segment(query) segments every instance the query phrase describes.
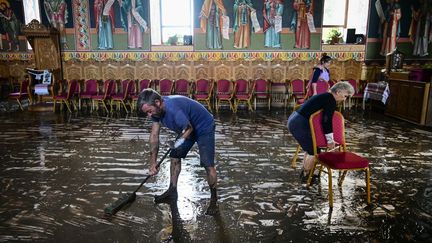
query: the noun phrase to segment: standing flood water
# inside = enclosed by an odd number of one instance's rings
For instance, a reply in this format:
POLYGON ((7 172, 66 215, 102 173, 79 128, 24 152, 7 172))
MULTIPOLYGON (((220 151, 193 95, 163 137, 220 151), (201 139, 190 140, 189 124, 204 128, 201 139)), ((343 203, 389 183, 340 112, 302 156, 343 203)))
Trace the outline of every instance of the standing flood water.
MULTIPOLYGON (((321 183, 308 190, 300 182, 301 155, 294 169, 290 164, 297 144, 285 127, 288 114, 283 112, 244 114, 222 113, 216 116, 216 159, 219 182, 219 215, 215 217, 204 215, 210 196, 205 178, 205 171, 199 164, 198 150, 194 147, 182 164, 178 187, 179 197, 176 204, 154 204, 153 197, 167 189, 169 180, 169 159, 164 162, 158 175, 148 181, 137 194, 137 200, 110 220, 103 219, 103 209, 124 193, 133 191, 147 175, 149 151, 148 142, 150 121, 137 117, 103 117, 85 114, 66 115, 49 113, 18 112, 0 115, 0 183, 1 188, 0 215, 0 242, 22 241, 41 242, 159 242, 163 241, 184 242, 278 242, 333 241, 412 240, 423 241, 432 239, 432 140, 432 132, 414 127, 410 124, 380 117, 372 118, 346 114, 348 148, 370 159, 372 192, 372 205, 366 205, 364 173, 348 173, 341 190, 334 184, 334 210, 329 212, 327 195, 328 191, 327 174, 321 176, 321 183)), ((175 139, 175 135, 164 128, 161 132, 160 157, 168 147, 168 142, 175 139)))

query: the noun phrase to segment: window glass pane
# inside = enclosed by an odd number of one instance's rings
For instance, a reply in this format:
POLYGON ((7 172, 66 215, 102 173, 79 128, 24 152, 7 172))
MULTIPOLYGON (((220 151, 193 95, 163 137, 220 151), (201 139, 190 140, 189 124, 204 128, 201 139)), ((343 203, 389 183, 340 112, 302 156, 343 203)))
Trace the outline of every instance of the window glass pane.
POLYGON ((323 25, 326 26, 344 26, 345 22, 346 0, 325 0, 324 3, 324 8, 323 25))
POLYGON ((366 34, 367 21, 369 8, 369 0, 349 0, 348 11, 347 28, 355 28, 356 30, 356 34, 366 34))
MULTIPOLYGON (((33 19, 37 19, 40 23, 40 16, 39 1, 37 0, 24 0, 23 2, 24 12, 25 24, 26 24, 30 23, 33 19)), ((27 41, 27 46, 30 51, 32 49, 30 44, 27 41)))
POLYGON ((161 21, 160 12, 160 0, 150 0, 150 16, 151 22, 150 26, 151 30, 151 44, 154 45, 160 45, 161 43, 161 26, 160 19, 161 21))
POLYGON ((191 1, 189 0, 163 0, 161 1, 162 17, 163 15, 162 22, 162 26, 188 26, 190 25, 191 13, 191 1))
POLYGON ((150 5, 152 45, 171 44, 182 44, 184 35, 193 35, 193 0, 150 0, 150 5))

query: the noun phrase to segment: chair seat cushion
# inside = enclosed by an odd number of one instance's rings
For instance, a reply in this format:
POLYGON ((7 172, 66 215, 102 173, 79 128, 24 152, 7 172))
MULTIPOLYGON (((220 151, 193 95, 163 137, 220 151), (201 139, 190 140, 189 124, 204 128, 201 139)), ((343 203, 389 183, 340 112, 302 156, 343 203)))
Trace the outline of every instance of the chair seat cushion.
POLYGON ((231 98, 231 95, 229 94, 217 94, 217 98, 220 99, 226 100, 231 98))
POLYGON ((367 159, 355 154, 356 153, 348 152, 324 152, 317 155, 320 162, 328 166, 332 169, 347 169, 364 168, 368 167, 369 163, 367 159))
POLYGON ((270 95, 266 93, 255 93, 256 98, 266 98, 270 97, 270 95))
POLYGON ((111 97, 113 100, 123 100, 124 98, 124 94, 120 94, 122 93, 114 95, 111 97))
POLYGON ((90 97, 92 98, 90 99, 97 100, 102 100, 106 97, 103 95, 94 95, 90 97))
POLYGON ((20 98, 26 98, 28 97, 28 93, 22 93, 16 92, 18 93, 11 93, 9 94, 9 98, 15 98, 13 99, 20 98))
POLYGON ((91 98, 91 96, 97 95, 97 92, 81 92, 80 94, 81 98, 91 98))
POLYGON ((303 98, 299 99, 297 99, 296 102, 297 105, 300 105, 304 103, 305 101, 305 99, 303 98))
POLYGON ((241 99, 246 100, 250 98, 251 97, 247 94, 236 94, 236 98, 239 99, 241 99))
POLYGON ((66 99, 67 99, 67 94, 59 94, 61 95, 57 95, 56 94, 55 99, 63 99, 61 100, 66 99))
POLYGON ((207 94, 196 94, 193 96, 197 99, 206 99, 210 96, 207 94))

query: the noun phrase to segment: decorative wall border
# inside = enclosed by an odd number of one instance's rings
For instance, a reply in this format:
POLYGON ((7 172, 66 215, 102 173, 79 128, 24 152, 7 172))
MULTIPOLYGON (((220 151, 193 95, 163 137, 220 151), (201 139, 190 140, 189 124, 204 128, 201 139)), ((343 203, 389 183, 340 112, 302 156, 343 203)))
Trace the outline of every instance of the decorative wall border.
POLYGON ((75 29, 75 34, 76 48, 81 51, 84 50, 90 50, 90 45, 91 39, 90 41, 89 11, 88 13, 89 5, 89 1, 87 0, 74 0, 73 3, 73 11, 74 19, 76 22, 74 23, 75 29))
MULTIPOLYGON (((259 60, 268 61, 278 60, 283 61, 302 60, 300 61, 319 60, 324 52, 63 52, 63 59, 66 61, 73 61, 71 60, 82 61, 94 60, 97 61, 142 61, 146 60, 153 61, 215 61, 236 61, 240 60, 247 61, 255 61, 259 60)), ((328 55, 339 61, 345 61, 349 60, 364 61, 365 53, 363 52, 329 52, 328 55)))
MULTIPOLYGON (((299 60, 304 61, 319 60, 324 52, 63 52, 63 61, 110 61, 195 61, 236 61, 240 60, 247 61, 276 61, 286 61, 299 60)), ((327 55, 338 61, 346 61, 351 60, 360 61, 364 61, 365 56, 365 52, 327 52, 327 55)), ((0 60, 5 61, 30 61, 33 57, 33 53, 0 53, 0 60)))

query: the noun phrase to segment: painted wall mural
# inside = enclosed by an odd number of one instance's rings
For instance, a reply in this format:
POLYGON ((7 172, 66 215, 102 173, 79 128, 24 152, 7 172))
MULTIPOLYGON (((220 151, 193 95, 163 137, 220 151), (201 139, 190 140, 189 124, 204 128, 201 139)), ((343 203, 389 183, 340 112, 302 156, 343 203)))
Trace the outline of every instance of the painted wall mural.
POLYGON ((22 50, 24 48, 20 48, 20 42, 21 28, 23 21, 23 11, 22 4, 15 1, 0 0, 0 49, 3 51, 10 51, 10 52, 22 50))
POLYGON ((60 34, 60 42, 62 45, 64 49, 68 49, 66 38, 66 29, 65 24, 67 23, 68 19, 69 11, 66 3, 65 0, 44 0, 43 2, 43 6, 45 14, 51 26, 52 26, 58 30, 59 30, 60 34))
POLYGON ((432 49, 432 0, 412 0, 408 1, 392 0, 372 0, 370 9, 366 60, 383 60, 387 54, 392 53, 396 48, 405 54, 405 60, 416 59, 432 59, 429 54, 432 49))
POLYGON ((233 1, 225 0, 195 0, 195 6, 201 6, 199 12, 196 11, 195 24, 201 20, 201 26, 195 25, 195 50, 211 50, 215 49, 230 50, 236 50, 240 49, 247 50, 302 50, 306 51, 321 50, 321 33, 323 4, 323 0, 237 0, 233 1), (203 18, 209 24, 207 20, 211 20, 220 19, 213 26, 219 31, 220 35, 214 35, 212 29, 203 28, 203 18), (209 36, 216 38, 219 43, 216 46, 209 43, 209 36))
POLYGON ((420 0, 417 6, 413 5, 411 6, 412 14, 411 25, 410 23, 409 34, 410 40, 413 44, 413 55, 416 56, 425 57, 429 55, 428 48, 432 42, 432 0, 420 0))
MULTIPOLYGON (((195 9, 194 18, 195 35, 193 43, 195 51, 218 50, 234 51, 239 50, 261 51, 278 50, 321 51, 321 23, 323 4, 323 0, 194 0, 195 9)), ((150 27, 149 0, 38 0, 42 25, 51 26, 59 30, 62 51, 121 51, 125 50, 150 51, 150 27)), ((25 36, 20 36, 19 30, 23 22, 23 1, 13 0, 0 0, 3 39, 8 50, 26 50, 25 36)))

